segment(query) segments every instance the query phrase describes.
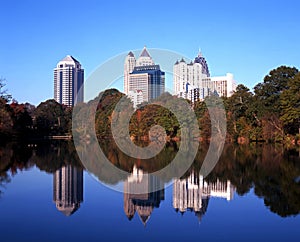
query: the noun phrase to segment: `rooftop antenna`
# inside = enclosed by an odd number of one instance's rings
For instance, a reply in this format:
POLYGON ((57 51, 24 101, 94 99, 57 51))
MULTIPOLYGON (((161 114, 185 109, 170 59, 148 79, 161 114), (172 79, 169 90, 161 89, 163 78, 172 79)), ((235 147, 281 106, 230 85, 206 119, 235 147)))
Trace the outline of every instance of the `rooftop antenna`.
POLYGON ((201 49, 199 46, 198 51, 198 55, 199 57, 202 56, 201 49))

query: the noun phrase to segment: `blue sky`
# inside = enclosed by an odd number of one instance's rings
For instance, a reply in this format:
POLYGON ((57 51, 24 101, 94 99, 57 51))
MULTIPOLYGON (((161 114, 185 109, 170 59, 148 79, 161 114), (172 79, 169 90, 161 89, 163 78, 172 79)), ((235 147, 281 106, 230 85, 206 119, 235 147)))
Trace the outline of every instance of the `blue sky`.
POLYGON ((233 73, 237 82, 242 83, 251 88, 260 81, 272 69, 281 65, 288 65, 300 68, 300 16, 299 11, 300 3, 296 0, 277 1, 215 0, 205 1, 201 0, 189 1, 105 1, 58 1, 54 0, 46 1, 25 0, 21 1, 3 1, 1 3, 0 24, 1 28, 0 49, 0 77, 5 78, 7 83, 6 87, 16 100, 23 102, 27 101, 36 105, 45 100, 53 97, 53 69, 59 60, 69 53, 79 60, 84 68, 86 78, 102 63, 114 56, 132 49, 141 49, 145 45, 150 48, 159 48, 173 50, 191 58, 195 57, 200 47, 207 61, 212 75, 223 75, 229 72, 233 73))

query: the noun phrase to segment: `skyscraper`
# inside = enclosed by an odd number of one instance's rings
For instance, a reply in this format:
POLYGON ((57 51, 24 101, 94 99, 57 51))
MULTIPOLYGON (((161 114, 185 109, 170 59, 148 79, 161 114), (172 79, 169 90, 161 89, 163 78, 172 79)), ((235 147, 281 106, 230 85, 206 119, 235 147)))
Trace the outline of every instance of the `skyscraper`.
POLYGON ((68 54, 65 58, 58 62, 57 66, 54 70, 54 99, 58 102, 67 106, 74 106, 76 103, 83 102, 84 96, 83 84, 84 82, 84 71, 81 67, 81 64, 73 57, 68 54))
POLYGON ((131 52, 129 52, 125 59, 124 68, 124 90, 125 94, 129 96, 133 103, 135 108, 139 104, 146 101, 147 102, 157 98, 165 91, 165 73, 160 70, 160 66, 155 64, 152 58, 146 48, 144 47, 138 59, 136 61, 134 54, 131 52))
POLYGON ((176 61, 173 68, 173 76, 174 90, 176 94, 180 97, 188 99, 193 103, 196 101, 201 100, 213 93, 218 94, 216 95, 227 97, 231 96, 236 87, 233 75, 229 73, 225 76, 215 77, 211 77, 206 60, 200 52, 196 58, 188 64, 183 58, 179 61, 176 61))
POLYGON ((124 68, 124 91, 127 96, 129 91, 128 87, 129 79, 129 75, 133 70, 136 65, 136 60, 133 53, 130 51, 126 57, 125 59, 124 68))
MULTIPOLYGON (((176 61, 176 62, 173 69, 174 75, 173 77, 174 81, 174 90, 176 94, 181 93, 185 93, 187 89, 187 84, 190 85, 189 88, 193 87, 202 89, 203 87, 203 80, 209 79, 210 75, 207 63, 205 59, 202 55, 203 54, 199 53, 195 60, 188 63, 182 58, 180 61, 176 61)), ((185 96, 180 96, 183 97, 185 96)))

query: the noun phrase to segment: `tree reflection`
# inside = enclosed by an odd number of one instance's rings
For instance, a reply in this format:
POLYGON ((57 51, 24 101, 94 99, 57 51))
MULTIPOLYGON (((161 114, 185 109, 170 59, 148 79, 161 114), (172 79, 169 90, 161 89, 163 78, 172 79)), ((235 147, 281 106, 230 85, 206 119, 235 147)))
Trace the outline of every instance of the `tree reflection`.
MULTIPOLYGON (((257 196, 264 199, 265 205, 273 212, 283 217, 300 214, 300 184, 298 179, 300 176, 300 159, 296 149, 286 150, 281 146, 269 145, 237 146, 231 145, 225 147, 219 162, 211 174, 206 178, 211 181, 218 179, 224 181, 228 179, 236 188, 238 195, 245 195, 252 187, 257 196)), ((194 164, 195 168, 198 168, 201 161, 197 160, 194 164)))
POLYGON ((33 166, 33 164, 30 160, 30 158, 32 154, 32 150, 27 147, 26 148, 26 144, 20 143, 9 143, 7 144, 2 144, 0 147, 0 197, 3 192, 3 188, 5 188, 5 184, 9 183, 14 175, 16 175, 20 169, 20 171, 28 169, 33 166))
POLYGON ((53 173, 60 168, 69 164, 78 168, 83 169, 83 167, 78 157, 74 146, 72 142, 61 142, 57 141, 55 142, 43 142, 30 144, 26 143, 9 143, 0 145, 0 194, 3 193, 3 189, 7 183, 9 183, 14 176, 20 171, 28 170, 35 166, 39 168, 41 171, 45 171, 48 173, 53 173))
POLYGON ((40 170, 49 173, 53 173, 64 166, 71 164, 71 165, 79 168, 83 168, 81 163, 76 152, 73 142, 59 141, 53 141, 51 142, 44 142, 38 143, 33 155, 31 159, 40 170))
MULTIPOLYGON (((294 216, 300 214, 300 161, 299 152, 296 148, 292 149, 286 149, 280 145, 254 144, 242 146, 238 146, 230 144, 225 146, 219 161, 214 169, 205 179, 209 185, 217 181, 224 182, 230 181, 236 190, 236 193, 242 196, 248 193, 252 188, 257 196, 264 200, 265 206, 273 212, 283 217, 290 216, 294 216)), ((54 141, 56 142, 45 142, 33 144, 17 143, 0 144, 0 195, 4 192, 7 185, 19 171, 27 170, 35 166, 42 171, 52 174, 63 167, 71 165, 82 170, 83 168, 72 142, 54 141)), ((102 140, 100 143, 105 154, 113 165, 129 173, 133 172, 133 168, 142 169, 144 172, 151 173, 161 169, 170 163, 178 151, 179 143, 170 143, 164 148, 162 152, 152 159, 145 160, 139 159, 133 159, 122 153, 114 143, 108 140, 102 140)), ((199 174, 204 159, 209 145, 201 143, 198 153, 192 166, 181 179, 189 177, 192 172, 199 174)), ((108 175, 104 164, 97 160, 97 164, 91 162, 91 165, 96 166, 96 175, 101 181, 113 184, 120 182, 121 180, 125 181, 127 177, 115 178, 108 175)), ((173 178, 171 174, 164 174, 163 183, 167 183, 173 178)), ((95 147, 91 147, 87 144, 85 148, 91 153, 95 147)))

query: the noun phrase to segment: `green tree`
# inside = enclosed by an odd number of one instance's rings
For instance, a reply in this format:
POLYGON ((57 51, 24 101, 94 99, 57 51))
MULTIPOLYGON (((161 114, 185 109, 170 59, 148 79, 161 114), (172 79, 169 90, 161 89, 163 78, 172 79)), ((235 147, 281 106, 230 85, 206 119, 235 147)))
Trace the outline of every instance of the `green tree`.
POLYGON ((298 69, 294 67, 281 66, 277 68, 272 70, 271 70, 269 74, 264 77, 263 83, 257 84, 254 88, 254 92, 257 99, 256 101, 257 109, 258 113, 259 111, 259 116, 262 117, 267 113, 275 113, 280 114, 280 100, 279 98, 281 93, 288 88, 288 84, 289 80, 293 79, 296 74, 298 73, 298 69))
POLYGON ((35 125, 39 134, 44 135, 59 135, 66 134, 68 131, 70 119, 70 114, 65 110, 69 109, 65 106, 60 104, 54 100, 52 99, 51 99, 46 101, 39 104, 34 113, 34 117, 35 125))
POLYGON ((235 139, 239 136, 244 136, 242 137, 250 138, 251 125, 256 125, 256 121, 252 103, 253 103, 253 95, 249 88, 241 84, 237 86, 236 90, 231 97, 225 99, 225 107, 227 111, 228 126, 229 128, 228 130, 235 139))
POLYGON ((281 93, 288 89, 288 85, 289 81, 293 79, 298 72, 298 70, 294 67, 280 66, 269 73, 264 79, 263 83, 257 84, 254 88, 255 96, 254 100, 255 112, 257 116, 261 121, 262 125, 262 131, 264 140, 275 141, 279 141, 283 140, 284 136, 284 129, 282 120, 280 119, 280 115, 282 112, 281 107, 281 103, 280 99, 281 93))
POLYGON ((197 101, 194 105, 194 111, 197 118, 200 131, 200 139, 207 140, 210 138, 211 134, 211 122, 208 110, 206 105, 204 101, 197 101))
POLYGON ((293 134, 297 132, 300 136, 300 73, 298 73, 295 77, 289 80, 288 85, 288 89, 282 92, 280 96, 280 100, 281 108, 282 110, 280 119, 282 120, 284 124, 286 129, 293 134))

